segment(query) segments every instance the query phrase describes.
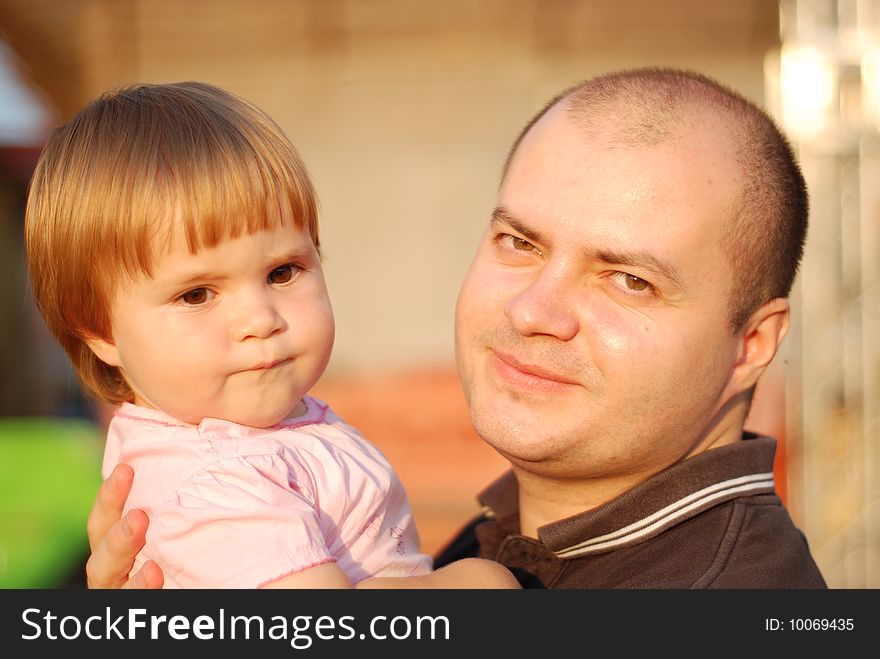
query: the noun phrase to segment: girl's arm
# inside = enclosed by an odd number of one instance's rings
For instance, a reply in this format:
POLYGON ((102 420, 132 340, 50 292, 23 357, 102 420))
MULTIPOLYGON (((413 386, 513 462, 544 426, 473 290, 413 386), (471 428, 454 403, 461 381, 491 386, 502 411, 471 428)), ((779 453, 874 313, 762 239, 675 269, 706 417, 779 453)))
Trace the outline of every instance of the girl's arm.
POLYGON ((501 565, 492 561, 476 558, 465 558, 425 575, 408 577, 376 577, 364 580, 357 584, 357 589, 517 589, 522 588, 510 571, 501 565))
POLYGON ((275 589, 293 588, 304 589, 349 589, 353 586, 344 571, 334 562, 328 562, 290 574, 275 581, 265 584, 260 588, 275 589))
MULTIPOLYGON (((522 587, 507 569, 495 562, 476 558, 461 559, 429 574, 409 577, 373 577, 360 582, 355 587, 359 589, 518 589, 522 587)), ((352 584, 341 568, 335 563, 330 562, 303 570, 263 586, 261 588, 351 588, 352 584)))

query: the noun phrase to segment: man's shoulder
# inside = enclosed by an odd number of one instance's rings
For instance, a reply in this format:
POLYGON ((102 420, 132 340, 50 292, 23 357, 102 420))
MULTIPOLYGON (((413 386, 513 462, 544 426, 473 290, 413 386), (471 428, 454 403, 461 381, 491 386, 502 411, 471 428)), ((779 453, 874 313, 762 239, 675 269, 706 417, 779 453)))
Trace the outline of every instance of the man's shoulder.
POLYGON ((722 552, 718 554, 724 565, 707 586, 711 588, 823 588, 827 587, 810 551, 805 535, 797 528, 788 511, 775 494, 741 498, 734 504, 726 536, 722 541, 722 552), (723 552, 725 545, 730 548, 723 552))

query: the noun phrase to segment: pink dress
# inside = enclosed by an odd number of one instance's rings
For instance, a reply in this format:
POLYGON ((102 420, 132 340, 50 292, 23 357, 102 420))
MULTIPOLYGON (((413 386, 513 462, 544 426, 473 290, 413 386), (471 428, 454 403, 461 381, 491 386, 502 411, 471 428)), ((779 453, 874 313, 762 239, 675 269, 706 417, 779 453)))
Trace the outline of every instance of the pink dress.
POLYGON ((317 399, 305 397, 306 413, 268 428, 254 428, 207 417, 196 427, 153 409, 123 403, 110 423, 103 463, 104 478, 119 461, 132 465, 136 477, 125 509, 142 508, 151 519, 145 546, 137 557, 133 572, 150 558, 163 567, 166 588, 254 588, 300 570, 335 560, 354 584, 370 576, 401 576, 425 574, 431 570, 431 558, 419 552, 419 539, 405 491, 383 454, 317 399))

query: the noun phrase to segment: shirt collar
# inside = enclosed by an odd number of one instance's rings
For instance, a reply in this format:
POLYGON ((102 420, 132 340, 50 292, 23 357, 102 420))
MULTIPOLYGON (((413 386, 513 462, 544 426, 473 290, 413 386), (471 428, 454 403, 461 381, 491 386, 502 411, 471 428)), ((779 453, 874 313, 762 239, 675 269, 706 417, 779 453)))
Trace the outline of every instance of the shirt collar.
MULTIPOLYGON (((742 496, 772 493, 774 489, 772 469, 776 443, 772 438, 744 433, 742 441, 703 452, 659 472, 625 493, 593 509, 540 527, 538 533, 540 541, 560 558, 574 558, 588 554, 605 552, 644 541, 712 507, 742 496)), ((508 534, 519 534, 518 487, 513 471, 507 471, 478 496, 488 517, 495 517, 500 528, 508 534)))

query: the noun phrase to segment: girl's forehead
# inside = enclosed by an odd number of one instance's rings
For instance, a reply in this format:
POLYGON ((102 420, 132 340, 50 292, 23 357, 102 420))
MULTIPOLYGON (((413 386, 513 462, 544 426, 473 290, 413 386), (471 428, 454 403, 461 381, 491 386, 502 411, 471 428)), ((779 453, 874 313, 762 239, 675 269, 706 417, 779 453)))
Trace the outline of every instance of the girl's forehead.
POLYGON ((157 210, 155 215, 157 219, 146 236, 152 254, 157 255, 185 251, 194 254, 205 248, 210 248, 228 240, 241 236, 285 226, 296 232, 309 230, 304 223, 295 222, 289 205, 280 203, 274 206, 267 204, 264 212, 254 215, 235 209, 225 209, 201 215, 197 208, 186 209, 179 203, 164 210, 157 210))

